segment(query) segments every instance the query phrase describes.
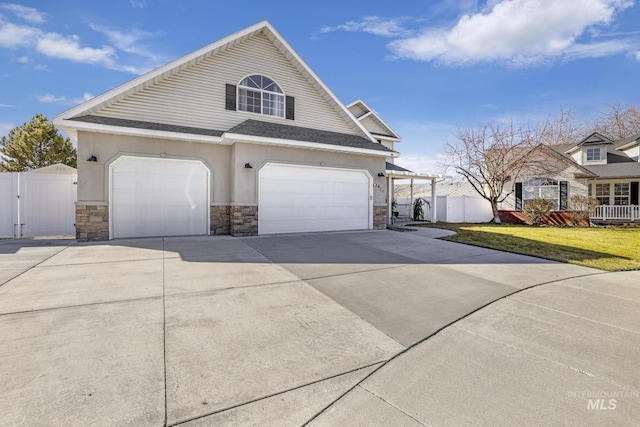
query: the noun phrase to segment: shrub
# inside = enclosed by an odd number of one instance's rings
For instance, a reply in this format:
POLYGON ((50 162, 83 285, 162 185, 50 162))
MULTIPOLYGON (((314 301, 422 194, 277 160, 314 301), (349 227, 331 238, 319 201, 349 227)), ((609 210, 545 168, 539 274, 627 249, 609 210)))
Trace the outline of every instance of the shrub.
POLYGON ((555 207, 555 202, 548 199, 537 198, 532 200, 527 201, 524 206, 523 212, 527 218, 531 221, 532 225, 539 226, 555 207))
POLYGON ((424 211, 423 206, 426 205, 430 207, 430 202, 421 198, 419 198, 414 201, 413 210, 413 219, 416 220, 424 220, 424 211))
POLYGON ((597 199, 591 197, 580 195, 574 195, 569 198, 568 202, 568 206, 569 210, 568 215, 573 225, 579 225, 583 221, 588 221, 590 211, 598 205, 599 203, 597 199))

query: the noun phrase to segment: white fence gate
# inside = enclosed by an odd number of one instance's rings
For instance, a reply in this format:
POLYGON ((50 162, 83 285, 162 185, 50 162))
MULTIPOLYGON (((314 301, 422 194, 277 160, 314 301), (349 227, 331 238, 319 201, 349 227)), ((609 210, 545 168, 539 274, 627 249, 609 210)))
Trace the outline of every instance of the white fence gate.
POLYGON ((15 238, 41 236, 75 235, 75 203, 77 199, 77 175, 17 173, 0 173, 0 238, 15 238))
POLYGON ((481 197, 461 196, 454 196, 449 195, 437 197, 436 212, 437 221, 453 223, 480 223, 489 222, 493 217, 491 206, 489 202, 481 197))
MULTIPOLYGON (((436 196, 436 221, 440 222, 459 223, 467 222, 470 223, 481 223, 488 222, 493 219, 493 215, 490 204, 488 201, 480 197, 447 195, 447 196, 436 196)), ((413 208, 409 198, 396 198, 397 209, 401 218, 413 217, 413 208)), ((424 219, 431 219, 431 206, 423 205, 424 219)), ((425 200, 430 201, 430 197, 421 197, 425 200)))

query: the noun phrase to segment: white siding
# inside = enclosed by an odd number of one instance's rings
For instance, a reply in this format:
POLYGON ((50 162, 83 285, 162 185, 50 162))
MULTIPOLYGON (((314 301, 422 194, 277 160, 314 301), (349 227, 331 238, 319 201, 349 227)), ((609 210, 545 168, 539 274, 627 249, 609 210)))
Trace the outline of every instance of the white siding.
POLYGON ((369 111, 365 109, 364 109, 361 104, 357 103, 358 104, 350 105, 349 110, 356 118, 359 117, 369 111))
POLYGON ((388 135, 390 134, 389 130, 382 126, 374 119, 370 115, 361 120, 362 125, 370 132, 379 134, 388 135))
POLYGON ((92 114, 103 116, 220 130, 227 130, 247 119, 256 119, 292 125, 352 134, 357 134, 356 126, 340 113, 338 106, 331 105, 325 98, 292 64, 283 54, 264 34, 260 33, 222 52, 205 59, 200 62, 92 114), (244 77, 251 74, 262 74, 275 80, 287 95, 295 97, 295 121, 245 112, 225 110, 225 84, 236 84, 244 77))

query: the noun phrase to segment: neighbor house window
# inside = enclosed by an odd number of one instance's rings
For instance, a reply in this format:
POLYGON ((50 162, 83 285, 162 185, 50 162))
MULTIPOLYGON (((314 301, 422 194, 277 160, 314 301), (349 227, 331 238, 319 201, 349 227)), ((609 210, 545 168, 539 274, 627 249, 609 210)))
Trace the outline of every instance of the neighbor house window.
POLYGON ((238 110, 252 112, 267 115, 281 117, 285 117, 285 97, 280 87, 274 81, 267 77, 259 75, 253 75, 245 78, 238 84, 238 110))
POLYGON ((599 148, 587 148, 586 151, 586 160, 589 161, 598 161, 602 160, 601 155, 601 149, 599 148))
POLYGON ((527 202, 534 199, 540 198, 552 200, 555 204, 554 210, 559 210, 559 204, 560 190, 558 181, 546 178, 533 178, 523 183, 522 190, 522 198, 523 206, 526 206, 527 202))
POLYGON ((595 192, 594 197, 598 200, 599 204, 604 205, 610 205, 610 183, 595 183, 595 192))
POLYGON ((629 205, 630 193, 630 183, 614 183, 614 205, 629 205))

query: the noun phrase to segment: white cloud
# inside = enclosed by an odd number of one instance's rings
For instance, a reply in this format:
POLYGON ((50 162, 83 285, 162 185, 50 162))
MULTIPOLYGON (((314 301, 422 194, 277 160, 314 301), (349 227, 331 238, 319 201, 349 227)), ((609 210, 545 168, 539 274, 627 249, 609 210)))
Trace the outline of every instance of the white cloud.
POLYGON ((0 8, 13 12, 15 15, 24 20, 34 24, 40 24, 45 22, 46 14, 38 11, 37 9, 16 4, 0 4, 0 8))
POLYGON ((70 101, 74 104, 79 104, 87 101, 93 98, 95 96, 94 95, 88 92, 86 92, 79 98, 75 98, 70 101))
POLYGON ((65 96, 57 96, 48 93, 43 95, 37 95, 36 97, 39 102, 46 103, 50 103, 68 105, 73 105, 80 104, 89 100, 95 96, 93 94, 86 92, 81 96, 82 97, 70 99, 65 96))
POLYGON ((0 108, 13 108, 17 107, 15 105, 7 104, 0 103, 0 108))
POLYGON ((380 36, 393 37, 406 35, 409 32, 403 27, 402 23, 408 19, 406 18, 384 18, 377 16, 366 16, 359 22, 349 21, 343 24, 333 27, 326 26, 321 29, 319 33, 327 33, 337 31, 360 32, 364 32, 380 36))
POLYGON ((115 49, 109 46, 103 46, 100 48, 82 47, 79 42, 79 37, 74 35, 66 37, 56 33, 46 33, 36 41, 36 49, 41 53, 50 57, 62 59, 67 59, 76 62, 95 64, 101 64, 111 66, 116 58, 116 53, 115 49))
POLYGON ((419 35, 393 41, 387 45, 397 57, 425 61, 433 61, 449 65, 461 65, 484 62, 499 62, 514 66, 538 65, 554 58, 563 58, 611 55, 622 51, 624 42, 585 44, 577 44, 577 39, 593 26, 610 24, 617 13, 634 4, 628 0, 582 0, 578 9, 574 2, 563 0, 504 0, 490 2, 484 10, 476 13, 463 15, 452 28, 426 28, 419 35))
MULTIPOLYGON (((83 45, 78 35, 65 35, 54 32, 46 32, 35 26, 17 24, 6 21, 0 14, 0 47, 8 48, 13 50, 24 49, 29 53, 37 52, 51 58, 62 59, 80 63, 99 65, 109 69, 135 74, 142 74, 166 62, 166 58, 139 42, 144 39, 153 37, 156 35, 140 30, 125 32, 91 24, 91 28, 106 36, 109 43, 116 47, 107 44, 97 47, 83 45), (118 52, 134 57, 129 62, 136 65, 125 64, 118 56, 118 52)), ((16 61, 24 63, 32 62, 32 58, 27 55, 21 55, 16 61)), ((37 65, 37 69, 46 69, 45 65, 37 65)))
POLYGON ((62 96, 58 97, 52 94, 46 93, 48 94, 41 95, 37 95, 36 99, 40 102, 45 103, 65 103, 68 99, 64 96, 62 96))
POLYGON ((123 52, 143 57, 159 65, 165 61, 164 57, 158 55, 150 48, 141 44, 140 41, 149 38, 154 37, 154 34, 147 32, 135 29, 125 32, 90 23, 90 28, 102 34, 104 34, 115 47, 123 52))
POLYGON ((146 1, 144 0, 129 0, 132 7, 141 9, 145 7, 146 5, 146 1))
POLYGON ((39 29, 30 26, 18 25, 3 21, 0 17, 0 47, 10 48, 10 49, 30 46, 42 33, 39 29))

